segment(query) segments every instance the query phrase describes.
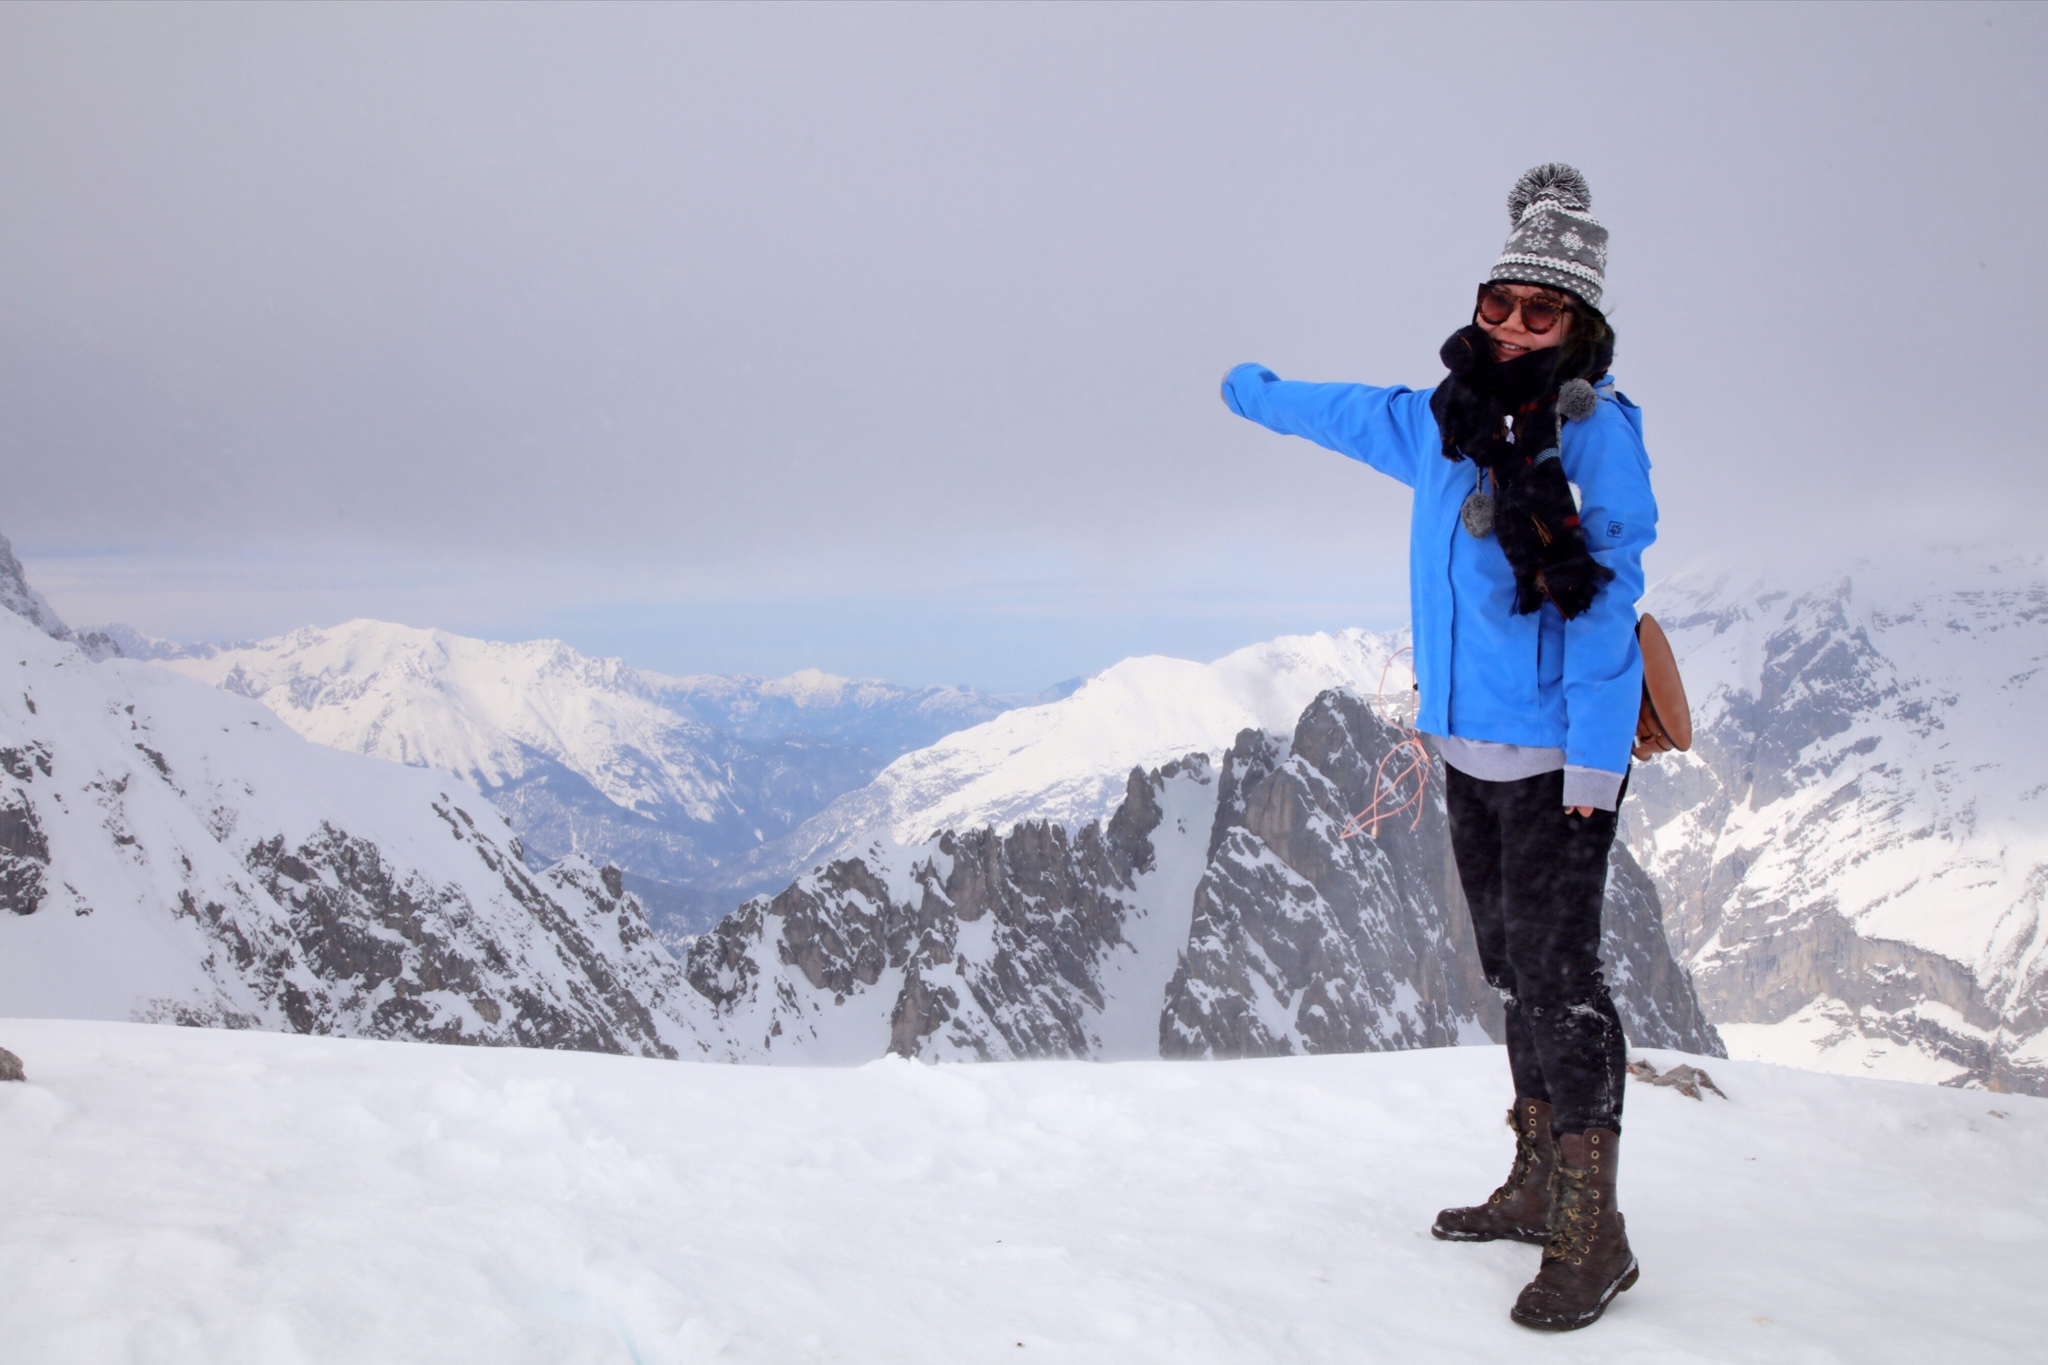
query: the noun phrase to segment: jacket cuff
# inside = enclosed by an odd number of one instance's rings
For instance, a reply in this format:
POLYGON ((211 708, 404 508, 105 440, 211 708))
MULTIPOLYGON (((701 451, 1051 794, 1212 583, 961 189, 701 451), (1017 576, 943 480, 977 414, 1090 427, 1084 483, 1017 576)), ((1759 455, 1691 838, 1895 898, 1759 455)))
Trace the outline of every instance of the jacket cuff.
POLYGON ((1564 770, 1563 805, 1567 807, 1588 806, 1598 810, 1613 811, 1617 809, 1619 793, 1625 774, 1577 765, 1567 764, 1564 770))
POLYGON ((1225 377, 1222 387, 1224 401, 1233 414, 1253 420, 1259 420, 1249 409, 1249 403, 1256 401, 1256 391, 1264 385, 1276 382, 1278 377, 1270 370, 1256 363, 1245 363, 1234 367, 1225 377))

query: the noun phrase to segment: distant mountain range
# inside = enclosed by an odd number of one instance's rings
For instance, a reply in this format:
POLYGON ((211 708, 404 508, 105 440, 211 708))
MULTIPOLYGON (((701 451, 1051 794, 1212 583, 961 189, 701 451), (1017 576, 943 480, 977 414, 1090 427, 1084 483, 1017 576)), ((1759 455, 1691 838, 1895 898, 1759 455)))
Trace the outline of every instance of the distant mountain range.
POLYGON ((996 695, 958 687, 910 687, 806 671, 782 678, 665 675, 582 654, 557 641, 505 644, 367 619, 253 642, 185 647, 114 625, 94 633, 124 653, 263 703, 300 734, 320 744, 442 771, 472 783, 508 818, 539 866, 574 852, 620 867, 666 939, 678 947, 753 895, 778 890, 806 870, 886 838, 917 843, 935 832, 1033 818, 1078 823, 1109 816, 1133 767, 1153 768, 1197 750, 1219 760, 1241 728, 1287 729, 1315 694, 1329 687, 1376 688, 1403 637, 1355 630, 1272 640, 1207 664, 1160 657, 1135 658, 1043 693, 996 695))
MULTIPOLYGON (((437 763, 462 764, 503 792, 542 742, 562 752, 632 755, 635 737, 700 723, 648 712, 633 680, 604 664, 523 696, 520 665, 553 682, 577 665, 559 655, 371 626, 335 641, 316 633, 193 659, 90 658, 7 558, 13 601, 39 610, 0 613, 0 651, 21 691, 0 697, 0 1014, 104 1017, 449 1042, 520 1044, 738 1061, 854 1061, 892 1053, 933 1058, 1232 1056, 1406 1048, 1496 1037, 1498 1005, 1480 980, 1448 874, 1440 789, 1407 828, 1378 839, 1341 839, 1342 816, 1373 783, 1396 732, 1348 689, 1320 687, 1287 729, 1242 728, 1220 755, 1204 745, 1153 768, 1131 767, 1106 818, 1082 818, 1104 799, 1091 733, 1109 719, 1125 752, 1287 705, 1321 674, 1383 660, 1387 643, 1362 636, 1278 644, 1194 673, 1140 660, 1008 734, 1005 752, 959 745, 935 771, 1010 771, 972 799, 1024 803, 1062 752, 1095 755, 1085 774, 1059 778, 1069 817, 936 829, 908 844, 890 834, 730 913, 676 956, 663 949, 620 871, 572 853, 537 870, 500 815, 437 763), (296 702, 302 723, 413 760, 412 767, 308 742, 242 691, 296 702), (1157 677, 1178 682, 1180 706, 1143 687, 1157 677), (203 662, 224 687, 179 674, 203 662)), ((1626 1018, 1639 1042, 1712 1052, 1720 1048, 1666 942, 1648 882, 1617 881, 1607 945, 1626 1018)), ((592 769, 625 802, 715 805, 688 769, 655 763, 592 769)))
MULTIPOLYGON (((167 649, 118 631, 69 632, 14 568, 0 595, 50 643, 49 688, 119 651, 162 654, 153 670, 110 659, 123 688, 165 670, 261 700, 304 735, 474 781, 526 836, 524 878, 540 887, 559 857, 577 886, 615 865, 621 916, 641 914, 640 887, 678 960, 631 968, 676 1031, 646 1035, 733 1059, 854 1059, 887 1047, 928 1056, 1229 1055, 1436 1043, 1488 1036, 1488 998, 1475 987, 1433 812, 1408 841, 1336 839, 1335 824, 1371 794, 1364 763, 1385 747, 1374 696, 1402 639, 1356 631, 1275 640, 1209 664, 1131 658, 1056 698, 1008 698, 798 675, 784 680, 661 677, 548 644, 502 645, 369 622, 234 647, 167 649)), ((1609 892, 1610 966, 1638 1034, 1795 1064, 1872 1075, 2048 1093, 2048 730, 2040 722, 2048 657, 2048 561, 1946 555, 1820 573, 1686 573, 1655 586, 1647 602, 1673 638, 1695 706, 1696 748, 1637 766, 1609 892)), ((31 829, 0 810, 0 886, 59 895, 31 829)), ((34 750, 10 742, 17 806, 40 779, 34 750)))
POLYGON ((698 885, 748 851, 780 838, 843 792, 862 786, 898 755, 1038 697, 997 696, 957 687, 910 688, 805 671, 784 679, 668 676, 585 655, 555 640, 508 644, 366 619, 237 645, 178 646, 114 625, 97 634, 125 653, 264 704, 299 734, 324 745, 448 773, 472 783, 505 814, 540 866, 574 852, 622 868, 669 937, 685 937, 714 921, 743 896, 720 903, 698 885))

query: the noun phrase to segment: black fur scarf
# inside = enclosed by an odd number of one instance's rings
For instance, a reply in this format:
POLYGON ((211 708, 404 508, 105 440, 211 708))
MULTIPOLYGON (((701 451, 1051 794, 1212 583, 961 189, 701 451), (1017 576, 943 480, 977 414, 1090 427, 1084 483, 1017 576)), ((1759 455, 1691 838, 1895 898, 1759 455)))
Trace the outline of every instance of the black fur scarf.
MULTIPOLYGON (((1572 417, 1589 413, 1587 376, 1557 374, 1561 348, 1533 351, 1508 362, 1496 362, 1490 340, 1475 323, 1451 335, 1439 354, 1450 372, 1431 397, 1447 460, 1471 459, 1492 477, 1487 481, 1495 501, 1493 528, 1517 580, 1517 614, 1533 613, 1548 599, 1568 620, 1585 611, 1614 573, 1591 557, 1559 454, 1561 406, 1572 417)), ((1596 377, 1606 370, 1612 354, 1595 356, 1589 373, 1596 377)))

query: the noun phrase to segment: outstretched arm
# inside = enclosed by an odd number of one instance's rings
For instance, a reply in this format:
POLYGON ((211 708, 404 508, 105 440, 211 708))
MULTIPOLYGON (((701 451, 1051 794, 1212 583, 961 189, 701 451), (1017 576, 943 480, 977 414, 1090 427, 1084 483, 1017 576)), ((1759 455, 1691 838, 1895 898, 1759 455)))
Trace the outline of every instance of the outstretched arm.
POLYGON ((1258 364, 1243 364, 1231 370, 1222 383, 1222 397, 1232 412, 1281 433, 1301 437, 1370 465, 1412 487, 1416 481, 1421 459, 1440 450, 1440 436, 1426 394, 1400 387, 1377 388, 1359 384, 1286 382, 1258 364))

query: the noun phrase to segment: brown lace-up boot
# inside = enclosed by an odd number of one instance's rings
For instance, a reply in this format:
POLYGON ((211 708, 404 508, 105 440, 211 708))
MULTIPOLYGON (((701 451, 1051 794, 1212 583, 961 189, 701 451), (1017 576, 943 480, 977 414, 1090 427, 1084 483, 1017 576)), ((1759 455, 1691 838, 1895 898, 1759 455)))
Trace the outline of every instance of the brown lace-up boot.
POLYGON ((1523 1290, 1510 1314, 1517 1323, 1540 1330, 1563 1331, 1581 1328, 1597 1320, 1615 1295, 1634 1285, 1640 1272, 1626 1237, 1624 1221, 1615 1204, 1618 1134, 1593 1128, 1585 1133, 1557 1138, 1559 1156, 1551 1233, 1537 1277, 1523 1290))
POLYGON ((1508 1113, 1508 1123, 1517 1136, 1516 1156, 1507 1179, 1483 1205, 1444 1209, 1438 1215, 1431 1232, 1437 1239, 1460 1241, 1516 1240, 1541 1245, 1548 1242, 1556 1148, 1551 1131, 1552 1106, 1548 1103, 1519 1097, 1508 1113))

